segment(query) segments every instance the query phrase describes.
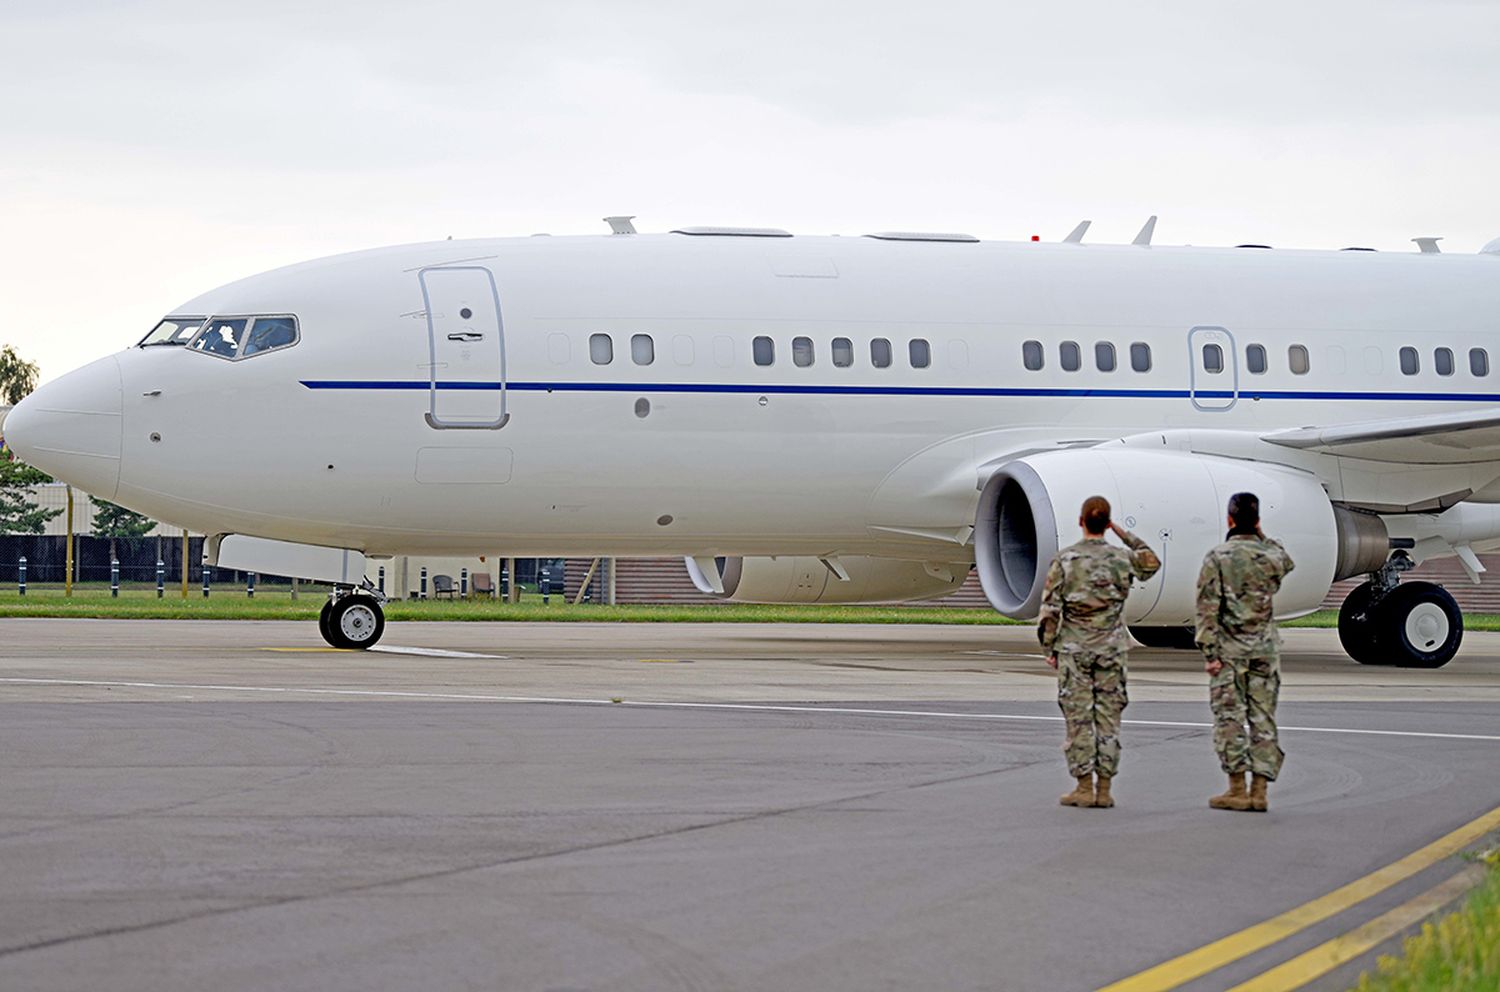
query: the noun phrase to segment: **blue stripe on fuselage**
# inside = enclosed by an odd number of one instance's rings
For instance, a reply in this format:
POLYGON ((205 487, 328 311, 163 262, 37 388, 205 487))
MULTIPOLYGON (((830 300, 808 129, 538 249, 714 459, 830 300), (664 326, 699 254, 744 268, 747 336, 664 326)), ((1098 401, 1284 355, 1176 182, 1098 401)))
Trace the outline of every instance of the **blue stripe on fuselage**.
MULTIPOLYGON (((510 382, 505 387, 511 391, 544 392, 598 392, 866 396, 1142 398, 1188 399, 1229 399, 1236 395, 1229 391, 1191 391, 1184 389, 1128 389, 1044 387, 954 387, 672 383, 560 382, 510 382)), ((1288 390, 1240 391, 1239 399, 1466 402, 1500 403, 1500 394, 1464 393, 1288 390)), ((430 390, 432 384, 426 381, 394 380, 302 380, 304 387, 317 390, 430 390)), ((499 391, 499 382, 439 382, 438 389, 446 391, 499 391)))

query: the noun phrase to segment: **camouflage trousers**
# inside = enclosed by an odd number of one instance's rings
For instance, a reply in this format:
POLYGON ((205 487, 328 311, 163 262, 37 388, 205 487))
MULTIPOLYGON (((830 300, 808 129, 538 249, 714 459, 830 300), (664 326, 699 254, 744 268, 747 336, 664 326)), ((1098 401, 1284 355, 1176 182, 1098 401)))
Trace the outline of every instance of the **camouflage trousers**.
POLYGON ((1273 656, 1247 659, 1222 658, 1223 667, 1210 680, 1210 702, 1214 717, 1213 742, 1223 770, 1231 775, 1248 771, 1275 781, 1284 760, 1284 753, 1279 746, 1275 716, 1280 687, 1279 660, 1273 656))
POLYGON ((1065 719, 1066 735, 1063 747, 1071 776, 1080 777, 1096 772, 1104 777, 1114 777, 1118 770, 1120 751, 1120 724, 1122 713, 1128 702, 1126 686, 1126 652, 1070 652, 1058 654, 1058 703, 1065 719))

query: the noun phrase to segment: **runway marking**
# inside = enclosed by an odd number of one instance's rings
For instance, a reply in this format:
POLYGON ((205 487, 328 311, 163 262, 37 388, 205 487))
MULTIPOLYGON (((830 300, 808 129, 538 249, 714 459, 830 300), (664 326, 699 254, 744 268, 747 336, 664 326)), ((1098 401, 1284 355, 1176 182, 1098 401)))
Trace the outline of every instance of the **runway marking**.
MULTIPOLYGON (((643 708, 666 708, 762 712, 811 713, 870 716, 922 717, 962 720, 1063 723, 1063 717, 1059 716, 786 704, 727 703, 680 701, 627 700, 622 697, 602 698, 558 697, 324 687, 260 686, 8 677, 0 677, 0 684, 58 685, 264 693, 325 695, 382 698, 403 698, 457 701, 596 706, 621 705, 643 708)), ((1299 726, 1281 726, 1280 731, 1472 741, 1500 742, 1500 735, 1299 726)), ((1194 729, 1212 729, 1213 724, 1205 722, 1151 720, 1125 720, 1125 726, 1194 729)), ((496 659, 504 656, 476 656, 496 659)))
POLYGON ((508 660, 508 656, 503 656, 443 649, 390 646, 377 645, 365 650, 373 652, 404 655, 442 658, 463 659, 508 660))
MULTIPOLYGON (((464 652, 451 650, 392 646, 375 646, 365 650, 371 652, 440 658, 469 659, 507 660, 509 656, 464 652)), ((261 650, 280 653, 360 653, 360 649, 341 649, 327 646, 325 647, 268 647, 261 650)))
POLYGON ((1097 992, 1166 992, 1265 948, 1356 905, 1419 873, 1500 827, 1500 807, 1496 807, 1426 846, 1380 869, 1293 909, 1102 988, 1097 992))
POLYGON ((1254 978, 1233 987, 1227 992, 1290 992, 1351 961, 1459 898, 1483 878, 1483 870, 1470 867, 1409 901, 1342 935, 1332 939, 1254 978))

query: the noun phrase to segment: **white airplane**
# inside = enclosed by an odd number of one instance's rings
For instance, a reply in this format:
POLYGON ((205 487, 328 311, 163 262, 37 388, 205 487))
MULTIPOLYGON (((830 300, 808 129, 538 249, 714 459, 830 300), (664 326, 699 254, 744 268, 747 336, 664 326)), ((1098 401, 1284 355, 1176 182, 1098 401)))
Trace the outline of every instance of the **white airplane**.
POLYGON ((1391 253, 1151 246, 1151 222, 1131 246, 1083 244, 1084 223, 1062 243, 994 243, 946 233, 803 238, 772 229, 691 228, 644 236, 617 217, 614 236, 442 241, 334 256, 243 279, 181 304, 135 346, 45 384, 10 413, 5 437, 21 458, 90 493, 209 535, 210 564, 336 583, 319 625, 330 644, 368 648, 383 632, 382 598, 365 579, 365 558, 503 548, 516 555, 683 555, 700 588, 742 602, 850 602, 940 597, 976 568, 991 604, 1010 618, 1034 617, 1049 559, 1075 537, 1079 503, 1096 492, 1159 551, 1164 568, 1130 596, 1126 619, 1146 644, 1190 645, 1196 576, 1203 553, 1222 538, 1226 497, 1242 489, 1260 494, 1267 530, 1282 539, 1298 564, 1275 601, 1282 618, 1314 611, 1336 579, 1369 575, 1340 611, 1341 642, 1358 662, 1436 668, 1454 656, 1463 632, 1461 611, 1442 587, 1399 577, 1424 558, 1456 554, 1478 582, 1477 552, 1500 544, 1500 239, 1477 254, 1391 253))

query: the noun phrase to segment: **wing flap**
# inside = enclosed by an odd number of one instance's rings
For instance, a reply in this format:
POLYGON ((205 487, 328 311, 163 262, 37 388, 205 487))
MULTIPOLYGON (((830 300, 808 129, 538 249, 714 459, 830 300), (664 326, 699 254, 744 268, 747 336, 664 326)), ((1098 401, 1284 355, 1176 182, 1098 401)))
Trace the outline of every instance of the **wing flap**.
POLYGON ((1263 441, 1285 447, 1365 460, 1414 464, 1465 463, 1500 458, 1500 410, 1492 409, 1373 421, 1328 427, 1307 427, 1262 435, 1263 441))

